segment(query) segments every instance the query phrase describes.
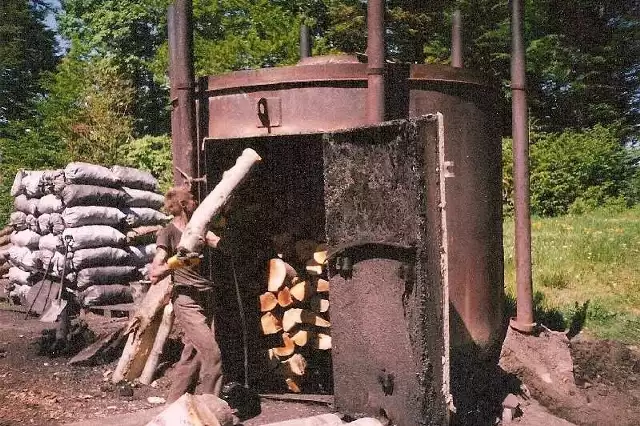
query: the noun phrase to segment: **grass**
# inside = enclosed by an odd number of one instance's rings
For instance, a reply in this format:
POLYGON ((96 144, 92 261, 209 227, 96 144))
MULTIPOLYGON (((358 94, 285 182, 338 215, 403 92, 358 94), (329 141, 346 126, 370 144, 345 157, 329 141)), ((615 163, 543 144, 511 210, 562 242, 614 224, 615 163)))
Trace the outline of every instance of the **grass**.
MULTIPOLYGON (((584 322, 584 331, 594 337, 615 339, 631 343, 640 343, 640 205, 625 211, 601 210, 578 216, 569 215, 555 218, 532 218, 533 279, 536 307, 536 320, 543 323, 548 322, 557 328, 575 327, 578 322, 584 322)), ((505 260, 505 283, 507 294, 515 298, 514 235, 513 218, 505 219, 504 230, 505 260)))

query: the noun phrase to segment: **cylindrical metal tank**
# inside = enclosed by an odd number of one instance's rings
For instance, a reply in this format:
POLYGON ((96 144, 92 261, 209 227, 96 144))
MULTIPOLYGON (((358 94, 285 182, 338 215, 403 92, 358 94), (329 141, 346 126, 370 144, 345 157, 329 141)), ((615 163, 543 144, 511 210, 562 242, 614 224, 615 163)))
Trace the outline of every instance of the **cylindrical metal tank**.
MULTIPOLYGON (((447 180, 447 218, 449 253, 449 279, 452 351, 485 355, 496 352, 502 336, 503 278, 501 189, 501 146, 495 112, 496 87, 469 70, 444 66, 392 64, 386 68, 386 119, 406 118, 439 112, 444 116, 444 136, 445 160, 453 163, 451 170, 456 177, 447 180)), ((236 72, 208 78, 207 88, 200 93, 201 102, 207 99, 209 112, 208 129, 201 133, 212 139, 230 139, 272 135, 296 135, 359 127, 367 124, 366 111, 367 83, 366 65, 349 56, 307 57, 296 66, 236 72)))

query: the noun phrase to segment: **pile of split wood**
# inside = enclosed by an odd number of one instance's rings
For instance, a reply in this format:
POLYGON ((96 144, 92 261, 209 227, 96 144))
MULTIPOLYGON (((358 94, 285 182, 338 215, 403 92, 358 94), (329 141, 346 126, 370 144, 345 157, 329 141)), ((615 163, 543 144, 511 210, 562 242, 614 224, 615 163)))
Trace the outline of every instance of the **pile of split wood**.
POLYGON ((328 293, 329 289, 325 267, 327 252, 326 244, 308 240, 301 240, 294 243, 289 235, 280 235, 273 238, 280 257, 269 260, 267 291, 260 296, 261 324, 265 338, 275 343, 268 353, 270 365, 277 377, 281 377, 292 392, 300 392, 305 379, 308 374, 308 363, 315 358, 324 354, 320 353, 331 349, 328 293))
POLYGON ((132 292, 128 283, 145 278, 146 268, 155 254, 155 234, 170 217, 159 211, 165 200, 159 192, 157 180, 148 172, 121 166, 105 167, 88 163, 74 162, 59 170, 31 171, 20 170, 15 177, 11 191, 15 209, 10 218, 12 247, 9 251, 10 268, 8 274, 10 289, 20 295, 23 303, 33 299, 40 289, 35 284, 44 276, 56 282, 63 280, 84 306, 132 302, 132 292))

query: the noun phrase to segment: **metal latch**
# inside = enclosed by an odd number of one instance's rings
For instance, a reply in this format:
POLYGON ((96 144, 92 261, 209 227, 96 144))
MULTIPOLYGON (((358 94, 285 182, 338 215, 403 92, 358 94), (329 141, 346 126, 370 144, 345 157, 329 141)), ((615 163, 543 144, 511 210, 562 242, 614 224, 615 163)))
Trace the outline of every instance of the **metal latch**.
POLYGON ((271 132, 271 128, 281 126, 281 99, 278 97, 262 97, 257 102, 257 117, 258 119, 257 128, 267 128, 269 134, 271 132))

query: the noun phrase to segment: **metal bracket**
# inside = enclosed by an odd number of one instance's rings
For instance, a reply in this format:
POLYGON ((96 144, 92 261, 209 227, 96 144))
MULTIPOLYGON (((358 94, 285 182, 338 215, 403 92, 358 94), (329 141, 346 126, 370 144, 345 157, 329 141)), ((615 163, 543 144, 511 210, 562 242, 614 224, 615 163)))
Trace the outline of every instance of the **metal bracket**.
POLYGON ((257 128, 267 128, 268 133, 271 133, 271 127, 281 127, 281 99, 278 97, 262 97, 257 102, 257 117, 258 119, 257 128))
POLYGON ((184 171, 177 166, 174 166, 175 168, 185 179, 189 188, 191 189, 194 182, 197 183, 201 183, 206 184, 207 180, 207 176, 206 174, 201 177, 197 178, 194 178, 190 176, 184 171))

